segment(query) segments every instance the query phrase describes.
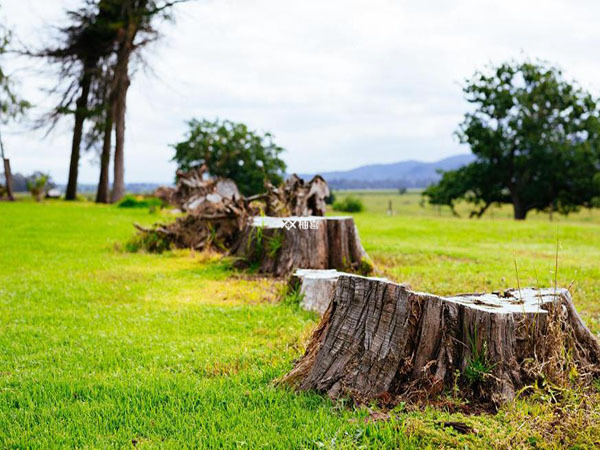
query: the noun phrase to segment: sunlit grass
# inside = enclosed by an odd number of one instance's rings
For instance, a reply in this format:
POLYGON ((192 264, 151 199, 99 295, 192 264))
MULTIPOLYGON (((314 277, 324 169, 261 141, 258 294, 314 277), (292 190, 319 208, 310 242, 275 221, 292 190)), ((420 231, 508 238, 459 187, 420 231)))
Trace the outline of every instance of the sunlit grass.
MULTIPOLYGON (((345 448, 361 446, 376 448, 459 446, 485 447, 496 441, 499 447, 592 444, 600 440, 600 419, 594 398, 576 397, 565 406, 549 404, 545 399, 521 400, 502 409, 497 415, 465 416, 430 407, 424 411, 394 410, 390 421, 367 423, 368 407, 354 408, 311 394, 298 394, 274 386, 272 381, 286 372, 303 350, 317 317, 290 304, 277 303, 282 283, 236 273, 229 262, 217 256, 180 251, 157 255, 123 252, 123 244, 134 232, 132 223, 149 224, 164 217, 146 212, 84 203, 42 202, 0 203, 0 447, 192 447, 345 448), (438 424, 446 420, 465 421, 478 432, 463 436, 438 424)), ((553 279, 557 224, 539 216, 520 224, 504 218, 476 220, 456 219, 419 206, 417 197, 388 194, 362 195, 367 210, 355 216, 365 248, 385 273, 416 288, 441 294, 499 289, 516 286, 514 259, 518 260, 521 285, 549 285, 553 279), (387 196, 393 199, 394 216, 386 216, 387 196)), ((565 286, 574 281, 575 302, 593 329, 599 331, 600 220, 586 212, 561 222, 558 229, 561 244, 558 283, 565 286)))

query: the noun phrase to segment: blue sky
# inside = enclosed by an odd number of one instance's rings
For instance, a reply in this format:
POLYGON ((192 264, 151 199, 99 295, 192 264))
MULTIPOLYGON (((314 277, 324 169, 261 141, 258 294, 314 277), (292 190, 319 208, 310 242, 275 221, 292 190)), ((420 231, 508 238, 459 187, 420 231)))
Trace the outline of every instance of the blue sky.
MULTIPOLYGON (((427 2, 379 0, 199 0, 176 7, 176 22, 162 24, 163 40, 148 51, 149 71, 139 70, 134 76, 128 100, 126 143, 126 181, 171 181, 174 171, 169 144, 179 141, 185 132, 185 121, 192 118, 224 118, 244 122, 255 129, 273 132, 277 143, 287 149, 284 157, 290 171, 307 172, 348 169, 364 164, 394 162, 409 159, 431 161, 469 150, 457 144, 453 133, 467 108, 460 87, 463 79, 486 64, 526 56, 545 59, 560 66, 568 78, 575 79, 596 94, 600 93, 600 61, 596 55, 600 44, 600 1, 431 1, 427 2)), ((21 124, 4 131, 6 147, 15 171, 27 173, 36 170, 49 171, 57 182, 65 182, 67 175, 72 119, 67 119, 48 137, 21 124)), ((35 46, 51 35, 49 27, 64 18, 64 9, 79 4, 74 0, 3 0, 0 12, 22 42, 35 46)), ((46 68, 27 61, 11 61, 9 66, 19 79, 21 91, 40 107, 32 112, 33 119, 51 102, 40 88, 52 86, 53 80, 46 68)), ((81 182, 96 182, 98 169, 95 154, 85 154, 81 164, 81 182)))

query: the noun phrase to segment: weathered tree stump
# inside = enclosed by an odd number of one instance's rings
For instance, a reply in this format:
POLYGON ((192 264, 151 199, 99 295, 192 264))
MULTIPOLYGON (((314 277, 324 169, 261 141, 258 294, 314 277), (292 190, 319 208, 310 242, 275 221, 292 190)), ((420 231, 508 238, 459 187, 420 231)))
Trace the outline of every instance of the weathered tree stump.
MULTIPOLYGON (((298 269, 292 275, 289 282, 289 289, 297 291, 300 295, 300 307, 306 310, 316 312, 322 316, 327 309, 333 297, 338 279, 342 275, 350 275, 350 274, 332 269, 325 270, 311 269, 298 269)), ((384 281, 390 281, 383 278, 372 278, 384 281)))
POLYGON ((257 268, 258 272, 281 276, 289 274, 298 268, 315 269, 334 269, 365 273, 371 270, 367 255, 362 246, 352 217, 297 217, 255 217, 242 233, 240 238, 231 250, 231 254, 238 257, 243 264, 257 268))
POLYGON ((600 344, 581 321, 567 290, 534 289, 510 290, 502 293, 462 295, 447 298, 412 291, 403 286, 387 281, 343 274, 339 276, 332 299, 303 356, 281 381, 302 390, 316 390, 335 398, 349 396, 360 402, 376 399, 424 399, 445 391, 458 390, 465 397, 495 405, 514 398, 520 389, 541 378, 561 386, 574 381, 589 383, 599 372, 600 344))

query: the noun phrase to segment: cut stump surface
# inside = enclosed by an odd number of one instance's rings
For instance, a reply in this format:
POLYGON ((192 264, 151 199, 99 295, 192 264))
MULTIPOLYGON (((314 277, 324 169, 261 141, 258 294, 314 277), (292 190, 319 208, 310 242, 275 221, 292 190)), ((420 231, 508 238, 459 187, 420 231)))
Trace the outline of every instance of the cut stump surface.
MULTIPOLYGON (((313 269, 297 269, 291 277, 289 284, 291 288, 298 291, 301 297, 300 304, 303 309, 316 312, 322 316, 327 309, 332 299, 335 292, 336 284, 340 276, 345 275, 353 275, 347 273, 338 271, 334 269, 323 270, 313 269)), ((383 278, 371 278, 386 281, 390 281, 383 278)))
POLYGON ((334 269, 352 271, 368 271, 370 267, 366 253, 362 247, 356 226, 352 217, 321 217, 317 216, 303 217, 255 217, 242 233, 240 238, 230 253, 238 257, 248 265, 255 264, 258 268, 258 272, 280 276, 289 275, 297 268, 314 269, 334 269))

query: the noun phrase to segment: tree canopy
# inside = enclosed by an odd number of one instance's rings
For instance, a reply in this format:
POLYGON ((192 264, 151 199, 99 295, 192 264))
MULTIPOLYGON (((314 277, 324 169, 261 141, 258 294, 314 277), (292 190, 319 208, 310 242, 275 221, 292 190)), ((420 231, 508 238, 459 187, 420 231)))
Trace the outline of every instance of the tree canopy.
MULTIPOLYGON (((6 72, 3 61, 0 61, 0 126, 23 115, 26 109, 30 107, 29 103, 18 96, 15 91, 13 81, 6 72)), ((12 178, 9 161, 6 156, 0 130, 0 154, 4 170, 4 182, 6 186, 2 186, 2 191, 6 191, 7 196, 10 200, 14 200, 12 189, 12 178)), ((10 30, 2 24, 0 24, 0 58, 6 53, 11 40, 12 35, 10 30)))
POLYGON ((256 194, 264 191, 265 180, 277 185, 283 180, 283 176, 286 166, 284 162, 279 156, 284 150, 275 144, 270 133, 261 134, 250 130, 244 123, 236 123, 226 120, 222 122, 218 120, 212 121, 194 119, 188 122, 189 130, 185 140, 174 145, 175 153, 173 160, 177 162, 180 169, 186 170, 205 164, 210 175, 225 177, 233 179, 242 193, 246 195, 256 194))
POLYGON ((124 170, 125 123, 126 98, 135 61, 142 61, 141 50, 159 38, 160 34, 157 29, 157 19, 171 19, 170 7, 189 0, 85 0, 79 9, 67 11, 69 21, 67 25, 58 29, 59 33, 49 47, 28 54, 45 58, 58 68, 58 80, 53 92, 61 94, 58 103, 40 124, 48 123, 52 127, 65 114, 74 114, 74 122, 69 175, 65 198, 72 201, 76 196, 81 143, 85 130, 85 122, 93 121, 85 133, 86 147, 102 147, 100 159, 101 165, 97 202, 109 202, 109 168, 113 128, 115 133, 114 170, 113 190, 110 196, 112 201, 118 201, 125 193, 124 170))
MULTIPOLYGON (((29 103, 18 96, 14 89, 14 85, 13 81, 6 72, 0 60, 0 123, 5 124, 10 120, 22 115, 30 105, 29 103)), ((0 58, 7 52, 12 35, 11 31, 0 23, 0 58)))
POLYGON ((600 113, 596 99, 576 84, 566 81, 560 70, 540 62, 507 62, 483 72, 478 72, 467 81, 463 90, 467 100, 475 108, 466 114, 457 134, 461 142, 469 145, 476 158, 474 162, 460 169, 444 173, 440 182, 426 189, 424 193, 432 204, 447 205, 454 209, 456 200, 465 200, 478 207, 472 214, 481 215, 492 203, 512 203, 515 219, 525 219, 529 210, 556 211, 566 214, 582 207, 597 206, 600 193, 600 113))

